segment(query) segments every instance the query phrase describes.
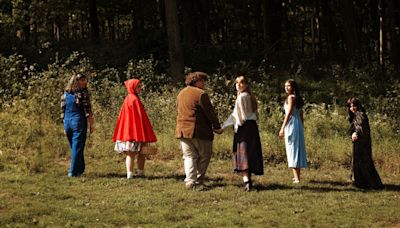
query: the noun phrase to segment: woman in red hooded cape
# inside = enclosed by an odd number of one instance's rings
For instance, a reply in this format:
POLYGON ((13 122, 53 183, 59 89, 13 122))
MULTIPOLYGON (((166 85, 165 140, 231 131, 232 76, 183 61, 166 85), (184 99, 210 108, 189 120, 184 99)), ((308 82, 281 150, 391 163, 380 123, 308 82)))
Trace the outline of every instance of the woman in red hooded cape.
POLYGON ((157 139, 145 110, 138 96, 141 91, 141 84, 139 79, 130 79, 124 82, 128 92, 128 93, 122 105, 113 136, 113 142, 115 142, 115 146, 114 150, 119 153, 125 152, 126 156, 127 179, 133 178, 133 168, 135 155, 138 154, 137 164, 138 162, 138 176, 144 176, 144 172, 145 156, 139 152, 143 143, 156 142, 157 139))

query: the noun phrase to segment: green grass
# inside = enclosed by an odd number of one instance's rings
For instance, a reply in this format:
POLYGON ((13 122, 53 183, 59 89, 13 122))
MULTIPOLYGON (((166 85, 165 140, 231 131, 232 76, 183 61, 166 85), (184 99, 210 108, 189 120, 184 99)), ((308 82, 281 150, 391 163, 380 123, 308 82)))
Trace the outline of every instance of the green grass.
POLYGON ((67 178, 68 161, 60 160, 45 173, 27 174, 6 169, 0 172, 0 227, 62 226, 87 227, 117 226, 122 227, 269 227, 273 226, 294 227, 394 227, 400 226, 400 214, 398 207, 400 200, 400 178, 393 174, 381 172, 382 181, 386 184, 386 189, 381 191, 366 191, 357 189, 351 186, 347 179, 349 171, 342 167, 327 165, 318 169, 304 169, 302 183, 298 185, 292 184, 290 170, 284 165, 265 164, 265 175, 254 178, 256 191, 243 192, 240 178, 231 172, 231 164, 230 160, 212 159, 208 172, 209 180, 206 187, 196 190, 185 190, 183 180, 183 161, 176 159, 167 161, 159 160, 148 160, 146 166, 146 178, 125 179, 125 174, 123 157, 115 155, 106 160, 91 159, 87 155, 87 171, 83 177, 75 178, 67 178))
MULTIPOLYGON (((87 168, 85 176, 77 178, 67 178, 67 172, 69 163, 70 149, 63 131, 61 122, 51 118, 51 110, 44 109, 40 112, 36 110, 37 103, 20 100, 13 106, 0 112, 0 227, 61 227, 65 226, 82 227, 273 227, 400 227, 400 213, 398 209, 400 198, 399 133, 391 120, 378 115, 370 114, 374 161, 386 188, 381 191, 364 191, 352 187, 348 181, 351 149, 351 142, 347 134, 348 123, 345 108, 327 109, 322 105, 315 105, 305 113, 305 135, 309 168, 302 173, 303 181, 298 185, 291 184, 291 171, 286 167, 284 143, 277 136, 283 117, 280 105, 271 106, 271 113, 260 113, 259 126, 265 165, 265 176, 254 177, 257 191, 246 193, 242 190, 241 178, 232 173, 230 157, 233 134, 232 128, 214 138, 214 155, 208 173, 210 178, 206 188, 189 191, 184 188, 183 164, 178 141, 174 136, 176 112, 174 105, 176 94, 165 96, 152 96, 145 103, 158 137, 157 146, 160 152, 146 164, 146 179, 125 180, 124 156, 113 153, 112 135, 120 105, 113 102, 107 109, 95 102, 95 133, 88 137, 85 153, 87 168)), ((221 113, 230 114, 230 109, 221 113)))

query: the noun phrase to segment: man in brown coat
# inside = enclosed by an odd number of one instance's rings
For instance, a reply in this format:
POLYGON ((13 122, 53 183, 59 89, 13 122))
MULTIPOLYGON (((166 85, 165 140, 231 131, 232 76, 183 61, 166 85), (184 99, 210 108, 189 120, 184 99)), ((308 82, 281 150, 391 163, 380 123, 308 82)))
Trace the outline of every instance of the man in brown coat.
POLYGON ((186 178, 185 179, 186 188, 191 189, 197 184, 202 182, 209 164, 212 153, 212 142, 214 138, 214 132, 219 134, 223 133, 215 111, 206 92, 204 90, 207 78, 207 74, 200 72, 194 72, 188 74, 185 81, 187 87, 181 90, 177 97, 177 111, 178 109, 176 132, 176 137, 179 138, 184 160, 184 166, 186 178))

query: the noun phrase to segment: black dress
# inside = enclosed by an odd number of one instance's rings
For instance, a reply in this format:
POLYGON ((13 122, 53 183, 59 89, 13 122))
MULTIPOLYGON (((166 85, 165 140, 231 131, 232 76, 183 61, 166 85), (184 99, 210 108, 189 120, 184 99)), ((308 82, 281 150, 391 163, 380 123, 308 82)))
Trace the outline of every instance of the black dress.
POLYGON ((364 113, 359 111, 354 114, 354 118, 350 126, 350 134, 357 133, 358 139, 353 143, 352 164, 352 175, 355 186, 359 188, 368 189, 381 189, 383 186, 379 175, 375 168, 372 156, 371 138, 370 133, 370 128, 367 115, 364 113))
POLYGON ((263 161, 261 143, 257 124, 255 120, 246 120, 244 124, 238 128, 238 132, 234 134, 233 151, 233 166, 235 172, 249 171, 250 174, 260 175, 264 175, 263 165, 263 161))

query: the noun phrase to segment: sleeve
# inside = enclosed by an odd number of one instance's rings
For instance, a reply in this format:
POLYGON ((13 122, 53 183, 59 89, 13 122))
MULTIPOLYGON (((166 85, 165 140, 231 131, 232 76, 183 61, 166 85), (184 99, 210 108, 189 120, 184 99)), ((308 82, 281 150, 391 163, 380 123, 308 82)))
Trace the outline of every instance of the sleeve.
POLYGON ((65 92, 61 97, 61 107, 60 105, 61 111, 61 116, 60 114, 61 119, 65 119, 64 118, 66 107, 66 99, 65 92))
POLYGON ((368 118, 365 113, 361 112, 359 112, 355 115, 354 124, 354 132, 356 132, 358 136, 362 136, 368 134, 369 134, 370 130, 368 118))
POLYGON ((88 90, 86 90, 82 92, 82 101, 85 113, 85 115, 86 117, 93 116, 92 107, 91 105, 90 94, 88 90))
POLYGON ((209 120, 213 127, 213 129, 220 129, 221 127, 216 113, 212 105, 208 95, 205 93, 203 93, 200 98, 200 105, 204 110, 204 112, 208 120, 209 120))
POLYGON ((237 111, 236 109, 238 116, 240 125, 242 125, 249 117, 252 113, 252 106, 251 97, 250 95, 246 93, 247 94, 240 95, 237 100, 237 111))
POLYGON ((235 124, 235 120, 232 114, 223 122, 223 123, 221 127, 224 129, 235 124))
POLYGON ((367 115, 364 113, 362 113, 362 117, 361 128, 362 132, 360 133, 364 135, 368 135, 370 134, 370 130, 369 121, 367 115))

